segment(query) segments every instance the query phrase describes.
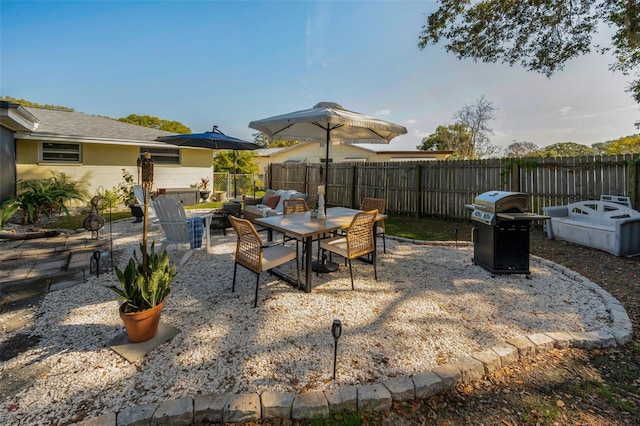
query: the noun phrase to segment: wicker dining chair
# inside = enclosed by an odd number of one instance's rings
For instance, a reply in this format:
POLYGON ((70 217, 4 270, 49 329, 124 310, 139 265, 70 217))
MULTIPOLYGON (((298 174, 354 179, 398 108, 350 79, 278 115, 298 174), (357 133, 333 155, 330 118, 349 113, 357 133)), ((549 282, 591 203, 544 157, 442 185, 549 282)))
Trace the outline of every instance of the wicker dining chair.
POLYGON ((348 262, 350 274, 352 289, 354 289, 352 266, 351 260, 371 253, 375 279, 377 280, 376 251, 373 232, 374 225, 378 211, 376 209, 368 211, 357 213, 354 217, 344 236, 337 236, 319 241, 320 249, 329 251, 344 257, 348 262))
MULTIPOLYGON (((377 209, 380 214, 385 214, 386 208, 386 200, 378 198, 364 198, 360 206, 360 210, 367 211, 377 209)), ((383 246, 383 253, 386 253, 386 246, 385 225, 384 220, 379 220, 381 221, 376 222, 375 228, 376 236, 382 236, 383 246)))
POLYGON ((303 198, 293 198, 291 199, 283 200, 283 214, 301 213, 309 210, 308 206, 303 198))
POLYGON ((252 223, 248 220, 229 216, 232 225, 237 234, 237 241, 234 266, 232 292, 235 292, 237 265, 243 266, 256 274, 256 282, 254 304, 254 308, 257 306, 259 283, 261 272, 269 270, 292 260, 296 260, 297 279, 298 287, 300 287, 300 273, 299 262, 296 250, 279 244, 269 245, 265 245, 252 223))
MULTIPOLYGON (((301 213, 307 212, 309 209, 304 199, 300 198, 294 198, 292 199, 288 199, 283 201, 283 215, 301 213)), ((296 240, 296 252, 299 252, 299 246, 300 240, 294 237, 286 235, 286 232, 283 236, 283 244, 289 241, 296 240)), ((304 256, 303 257, 302 269, 304 269, 304 256)))

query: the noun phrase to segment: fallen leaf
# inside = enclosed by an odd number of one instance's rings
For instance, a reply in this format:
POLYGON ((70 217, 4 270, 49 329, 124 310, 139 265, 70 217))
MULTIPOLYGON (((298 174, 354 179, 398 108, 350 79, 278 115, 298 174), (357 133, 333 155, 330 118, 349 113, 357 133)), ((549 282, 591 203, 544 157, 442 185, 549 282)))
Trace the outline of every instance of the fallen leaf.
POLYGON ((565 405, 565 403, 561 400, 557 400, 556 405, 559 407, 564 407, 565 405))

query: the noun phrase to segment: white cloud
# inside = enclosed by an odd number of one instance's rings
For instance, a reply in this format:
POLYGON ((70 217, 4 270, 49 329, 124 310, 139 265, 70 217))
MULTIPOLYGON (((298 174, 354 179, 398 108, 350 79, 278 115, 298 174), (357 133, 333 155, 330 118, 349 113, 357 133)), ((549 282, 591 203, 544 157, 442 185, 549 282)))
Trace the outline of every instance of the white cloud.
POLYGON ((404 122, 407 124, 414 124, 418 121, 415 119, 409 119, 404 122))
POLYGON ((385 116, 383 115, 388 115, 390 114, 390 110, 388 109, 383 109, 385 110, 380 110, 375 113, 376 115, 380 115, 385 116))
POLYGON ((328 61, 324 59, 325 53, 325 32, 327 27, 328 17, 328 7, 321 2, 314 5, 314 10, 307 14, 305 29, 305 37, 306 57, 307 67, 310 68, 317 64, 323 68, 328 68, 328 61))
POLYGON ((569 114, 572 109, 572 107, 570 106, 565 106, 561 108, 560 108, 558 112, 560 112, 561 115, 565 116, 569 114))

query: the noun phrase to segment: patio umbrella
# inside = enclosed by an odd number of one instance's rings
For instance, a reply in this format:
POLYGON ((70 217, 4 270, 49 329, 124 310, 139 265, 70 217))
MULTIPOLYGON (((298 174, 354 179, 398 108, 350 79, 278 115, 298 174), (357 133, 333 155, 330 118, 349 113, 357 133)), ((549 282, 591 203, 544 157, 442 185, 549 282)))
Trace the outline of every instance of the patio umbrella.
POLYGON ((249 127, 262 132, 273 138, 290 139, 304 141, 314 141, 326 145, 326 162, 327 171, 324 175, 324 184, 326 191, 328 180, 329 146, 333 144, 368 143, 388 143, 396 136, 407 133, 406 128, 396 124, 344 109, 340 104, 329 102, 320 102, 312 108, 250 122, 249 127))
POLYGON ((219 130, 217 126, 213 126, 212 131, 208 132, 192 134, 181 134, 159 137, 155 140, 175 145, 196 148, 206 148, 216 150, 232 150, 234 163, 233 167, 234 191, 234 198, 237 197, 236 182, 236 160, 235 151, 240 150, 251 150, 260 149, 261 147, 254 143, 226 135, 219 130))

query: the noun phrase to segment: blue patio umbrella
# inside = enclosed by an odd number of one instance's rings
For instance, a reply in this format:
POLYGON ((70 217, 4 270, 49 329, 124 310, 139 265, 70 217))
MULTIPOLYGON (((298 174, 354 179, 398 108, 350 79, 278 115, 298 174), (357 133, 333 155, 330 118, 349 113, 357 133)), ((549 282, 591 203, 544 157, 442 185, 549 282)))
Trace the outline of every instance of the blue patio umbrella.
POLYGON ((234 181, 234 198, 237 197, 236 178, 236 160, 235 151, 242 150, 253 150, 263 148, 254 143, 226 135, 219 130, 217 126, 213 126, 212 131, 208 132, 192 134, 179 134, 168 136, 159 137, 155 140, 170 144, 180 146, 196 148, 206 148, 216 150, 232 150, 234 154, 233 157, 234 163, 233 167, 234 181))

